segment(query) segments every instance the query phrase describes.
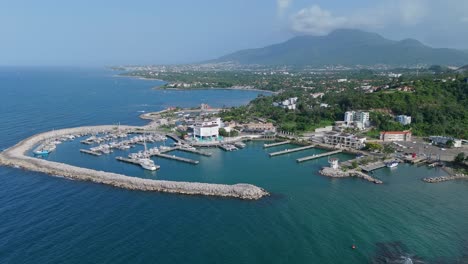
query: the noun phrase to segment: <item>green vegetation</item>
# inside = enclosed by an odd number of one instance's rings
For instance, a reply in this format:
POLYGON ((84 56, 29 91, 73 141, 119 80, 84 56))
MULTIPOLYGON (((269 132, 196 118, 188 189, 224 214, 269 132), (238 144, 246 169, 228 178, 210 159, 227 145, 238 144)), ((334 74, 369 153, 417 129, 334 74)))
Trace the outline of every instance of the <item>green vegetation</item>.
POLYGON ((462 152, 458 154, 457 155, 454 159, 454 163, 459 164, 464 164, 462 163, 466 160, 468 160, 468 157, 465 157, 465 154, 462 152))
POLYGON ((231 129, 230 133, 229 131, 228 133, 224 128, 220 128, 219 131, 219 135, 225 137, 235 137, 239 135, 239 132, 237 130, 231 129))
POLYGON ((365 147, 366 150, 373 151, 379 151, 379 152, 383 150, 384 147, 381 144, 373 142, 366 142, 365 147))

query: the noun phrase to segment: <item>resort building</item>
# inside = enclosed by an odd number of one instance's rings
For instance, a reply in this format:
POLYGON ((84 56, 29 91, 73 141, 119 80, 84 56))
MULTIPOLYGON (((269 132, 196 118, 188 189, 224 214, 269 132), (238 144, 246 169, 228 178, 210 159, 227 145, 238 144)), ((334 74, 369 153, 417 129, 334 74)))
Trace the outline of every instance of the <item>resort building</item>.
POLYGON ((291 110, 295 110, 298 98, 297 97, 294 97, 287 99, 278 104, 279 103, 275 103, 274 105, 279 106, 286 109, 291 110))
POLYGON ((333 132, 328 132, 324 133, 323 141, 325 144, 329 144, 340 148, 347 148, 360 149, 364 147, 365 146, 366 138, 364 137, 360 137, 353 134, 336 132, 331 131, 333 132))
POLYGON ((380 140, 385 141, 411 141, 412 134, 411 131, 384 131, 380 133, 380 140))
POLYGON ((221 118, 216 118, 208 121, 206 120, 202 122, 196 122, 193 127, 193 133, 194 137, 199 139, 218 138, 219 136, 219 130, 223 125, 223 121, 222 123, 221 118))
POLYGON ((244 125, 244 129, 245 131, 254 132, 275 132, 276 130, 272 123, 249 123, 244 125))
POLYGON ((369 126, 370 123, 369 112, 359 111, 346 111, 345 114, 344 121, 346 126, 353 126, 360 129, 363 129, 369 126))
POLYGON ((396 121, 403 125, 407 125, 411 124, 411 116, 402 115, 398 115, 397 117, 396 115, 396 121))
POLYGON ((438 136, 430 136, 429 138, 433 144, 440 145, 447 145, 448 140, 449 141, 453 141, 453 147, 458 148, 462 147, 462 140, 453 138, 454 137, 438 136))

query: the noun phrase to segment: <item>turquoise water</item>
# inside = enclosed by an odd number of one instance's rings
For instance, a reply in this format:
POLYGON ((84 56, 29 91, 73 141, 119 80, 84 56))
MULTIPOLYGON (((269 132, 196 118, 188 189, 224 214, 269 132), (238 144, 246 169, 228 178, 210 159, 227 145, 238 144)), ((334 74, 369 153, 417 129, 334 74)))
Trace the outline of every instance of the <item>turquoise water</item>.
MULTIPOLYGON (((393 263, 384 260, 398 260, 403 263, 402 255, 428 263, 460 263, 467 254, 468 182, 461 181, 438 184, 423 184, 421 177, 444 175, 443 171, 401 164, 397 169, 380 169, 374 175, 385 182, 382 186, 355 179, 330 179, 317 174, 318 169, 328 163, 326 158, 299 164, 295 163, 296 158, 323 151, 315 149, 272 158, 266 153, 293 147, 287 145, 264 150, 261 142, 250 142, 245 149, 233 152, 210 149, 213 157, 200 157, 193 154, 177 152, 173 154, 200 160, 200 164, 195 166, 174 161, 154 158, 161 169, 155 173, 146 172, 139 167, 115 161, 113 156, 125 154, 116 152, 108 156, 96 157, 78 153, 79 142, 68 142, 59 146, 49 159, 86 167, 128 174, 132 176, 159 179, 225 183, 248 182, 267 189, 273 196, 257 201, 127 191, 103 185, 74 181, 11 168, 0 167, 0 263, 393 263), (351 249, 352 244, 358 245, 356 250, 351 249)), ((112 77, 112 72, 95 69, 76 69, 0 68, 1 109, 0 124, 0 148, 5 148, 30 135, 55 128, 107 123, 144 124, 138 117, 140 111, 155 111, 171 105, 192 106, 205 102, 217 106, 242 104, 257 96, 256 92, 214 90, 196 91, 159 91, 151 90, 158 82, 112 77)), ((350 155, 340 154, 339 159, 349 159, 350 155)))

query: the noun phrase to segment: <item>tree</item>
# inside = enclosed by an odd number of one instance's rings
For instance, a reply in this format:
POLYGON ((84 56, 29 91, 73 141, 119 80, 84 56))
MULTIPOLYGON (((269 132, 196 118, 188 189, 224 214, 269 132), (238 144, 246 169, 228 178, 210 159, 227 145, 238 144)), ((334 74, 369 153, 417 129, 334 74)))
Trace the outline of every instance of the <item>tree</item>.
POLYGON ((449 140, 446 142, 446 146, 449 148, 450 148, 454 147, 455 143, 454 140, 449 140))
POLYGON ((353 161, 351 165, 353 168, 354 169, 355 169, 359 166, 358 165, 357 161, 353 161))
POLYGON ((462 152, 458 154, 457 155, 454 159, 454 163, 461 164, 464 162, 465 158, 465 154, 462 152))
POLYGON ((383 148, 384 147, 380 144, 372 142, 366 142, 365 146, 365 150, 366 149, 370 151, 381 151, 383 148))

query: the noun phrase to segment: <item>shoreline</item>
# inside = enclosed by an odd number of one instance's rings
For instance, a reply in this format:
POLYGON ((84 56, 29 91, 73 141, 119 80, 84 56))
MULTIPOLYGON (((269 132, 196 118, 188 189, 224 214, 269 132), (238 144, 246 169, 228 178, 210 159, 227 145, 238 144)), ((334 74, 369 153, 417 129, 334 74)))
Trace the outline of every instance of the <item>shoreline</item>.
MULTIPOLYGON (((236 198, 246 200, 257 200, 270 194, 263 189, 254 185, 242 183, 232 185, 207 183, 169 181, 146 179, 108 172, 100 171, 36 158, 26 155, 34 146, 45 140, 70 134, 81 134, 112 131, 116 129, 116 125, 103 125, 101 126, 92 126, 68 128, 40 133, 32 136, 21 141, 0 153, 0 165, 29 170, 48 174, 52 176, 76 180, 88 181, 96 183, 105 184, 115 187, 131 190, 148 191, 194 195, 199 195, 225 197, 236 198)), ((127 130, 134 130, 144 128, 136 126, 120 126, 121 129, 127 130)))
POLYGON ((158 90, 170 90, 179 91, 206 90, 234 90, 247 91, 264 92, 272 94, 278 94, 278 92, 267 90, 258 89, 254 88, 253 89, 245 88, 228 87, 224 88, 214 87, 191 88, 161 88, 160 86, 156 86, 151 89, 158 90))
MULTIPOLYGON (((224 88, 217 87, 213 87, 191 88, 161 88, 161 86, 156 86, 151 88, 151 89, 156 90, 174 90, 178 91, 197 90, 236 90, 249 91, 264 92, 274 94, 278 94, 279 92, 254 88, 253 89, 245 88, 228 87, 224 88)), ((117 75, 113 75, 113 77, 128 78, 151 81, 159 81, 163 82, 168 83, 170 82, 160 79, 150 78, 139 76, 133 76, 123 75, 115 74, 117 75)))

